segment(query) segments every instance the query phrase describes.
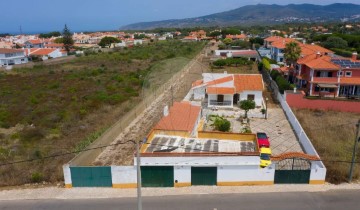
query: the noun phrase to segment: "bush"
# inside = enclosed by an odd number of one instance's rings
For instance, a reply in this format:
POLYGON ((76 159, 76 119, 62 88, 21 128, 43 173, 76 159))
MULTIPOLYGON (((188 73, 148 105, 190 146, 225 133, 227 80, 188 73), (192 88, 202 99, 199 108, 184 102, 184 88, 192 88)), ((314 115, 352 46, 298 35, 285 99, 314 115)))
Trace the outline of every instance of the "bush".
POLYGON ((285 90, 289 90, 291 89, 290 85, 286 79, 281 76, 279 76, 276 78, 276 82, 279 88, 280 93, 282 93, 283 94, 285 90))
POLYGON ((43 179, 43 175, 42 174, 38 172, 33 172, 35 173, 32 173, 31 177, 31 181, 35 183, 38 183, 42 181, 43 179))
POLYGON ((45 136, 43 132, 40 128, 35 128, 29 127, 31 128, 26 128, 20 132, 20 139, 25 142, 29 142, 39 140, 43 138, 45 136))
POLYGON ((262 61, 263 66, 266 70, 270 71, 271 70, 270 61, 269 63, 268 59, 263 58, 262 61))
POLYGON ((230 129, 231 125, 230 121, 229 121, 226 119, 220 117, 216 117, 214 124, 216 130, 218 130, 224 132, 228 132, 230 129))
POLYGON ((215 66, 222 67, 226 65, 227 63, 224 59, 220 59, 213 62, 214 67, 215 66))
POLYGON ((279 72, 274 70, 272 71, 271 71, 270 75, 273 80, 277 80, 275 79, 279 76, 281 76, 279 72))

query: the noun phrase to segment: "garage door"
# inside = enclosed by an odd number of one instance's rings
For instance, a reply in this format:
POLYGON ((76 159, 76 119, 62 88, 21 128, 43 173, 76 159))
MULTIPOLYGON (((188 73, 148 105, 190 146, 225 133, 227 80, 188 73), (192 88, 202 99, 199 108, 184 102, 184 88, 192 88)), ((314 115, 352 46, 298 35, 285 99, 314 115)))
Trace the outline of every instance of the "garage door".
POLYGON ((191 170, 191 184, 194 185, 216 185, 217 183, 217 167, 192 167, 191 170))
POLYGON ((173 166, 141 166, 141 175, 142 187, 174 187, 174 170, 173 166))
POLYGON ((70 167, 71 176, 72 182, 72 186, 75 187, 112 187, 111 167, 70 167))

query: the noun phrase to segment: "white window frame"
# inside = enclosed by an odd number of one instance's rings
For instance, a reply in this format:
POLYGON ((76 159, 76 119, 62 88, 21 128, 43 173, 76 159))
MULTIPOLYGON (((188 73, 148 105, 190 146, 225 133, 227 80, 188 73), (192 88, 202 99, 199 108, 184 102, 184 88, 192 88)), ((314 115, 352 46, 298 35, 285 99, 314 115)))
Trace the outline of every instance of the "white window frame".
POLYGON ((352 75, 352 71, 346 71, 345 73, 345 77, 351 77, 352 75), (347 74, 350 73, 349 75, 347 74))

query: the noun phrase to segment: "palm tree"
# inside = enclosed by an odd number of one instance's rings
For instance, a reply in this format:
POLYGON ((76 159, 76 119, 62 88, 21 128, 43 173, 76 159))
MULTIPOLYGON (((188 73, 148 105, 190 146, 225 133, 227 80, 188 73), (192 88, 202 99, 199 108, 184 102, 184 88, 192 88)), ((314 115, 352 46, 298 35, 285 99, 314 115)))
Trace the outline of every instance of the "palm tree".
POLYGON ((298 43, 296 42, 290 42, 286 44, 284 52, 285 53, 284 56, 286 60, 286 63, 290 65, 292 64, 294 66, 297 61, 301 55, 301 49, 298 43))

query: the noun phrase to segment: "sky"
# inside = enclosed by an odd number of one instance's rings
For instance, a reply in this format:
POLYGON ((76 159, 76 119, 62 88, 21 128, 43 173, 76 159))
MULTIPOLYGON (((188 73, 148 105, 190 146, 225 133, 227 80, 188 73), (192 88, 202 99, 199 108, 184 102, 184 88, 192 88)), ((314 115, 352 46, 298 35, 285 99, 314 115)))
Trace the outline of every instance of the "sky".
POLYGON ((6 2, 6 9, 2 8, 0 14, 0 33, 19 33, 21 25, 23 33, 34 33, 54 31, 61 31, 66 23, 71 31, 79 32, 84 31, 107 30, 116 30, 120 27, 132 23, 152 21, 172 19, 178 19, 196 17, 225 11, 248 5, 252 5, 260 3, 265 4, 281 4, 279 5, 308 3, 324 5, 334 3, 352 3, 359 4, 360 0, 320 0, 316 1, 312 0, 220 0, 142 0, 62 0, 58 1, 48 0, 11 0, 6 2))

